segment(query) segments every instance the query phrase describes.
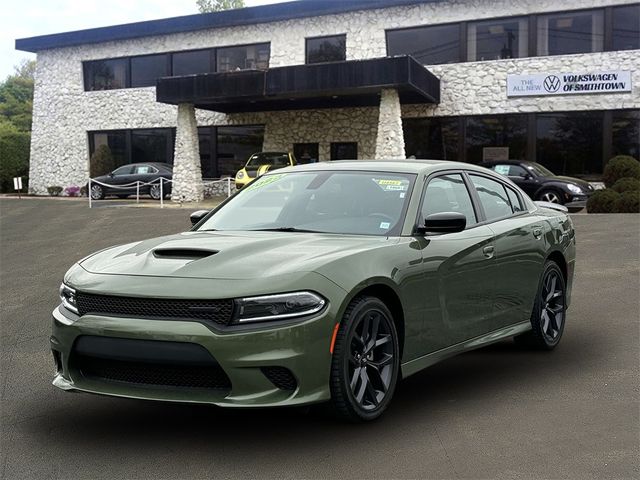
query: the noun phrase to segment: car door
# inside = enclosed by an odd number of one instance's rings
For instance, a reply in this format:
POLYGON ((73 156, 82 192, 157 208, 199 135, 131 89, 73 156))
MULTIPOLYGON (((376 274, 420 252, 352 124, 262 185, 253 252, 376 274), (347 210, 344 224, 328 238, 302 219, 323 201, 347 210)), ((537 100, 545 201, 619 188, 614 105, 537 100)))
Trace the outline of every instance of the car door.
POLYGON ((486 329, 492 315, 494 266, 492 246, 493 231, 485 225, 477 225, 483 219, 474 206, 468 184, 459 170, 435 175, 429 179, 424 191, 419 217, 421 223, 430 214, 444 212, 461 212, 467 219, 467 225, 464 231, 453 233, 425 235, 422 249, 422 267, 425 280, 423 291, 425 304, 424 321, 424 335, 427 351, 434 351, 482 334, 486 329))
POLYGON ((469 177, 475 188, 489 226, 493 233, 493 244, 495 248, 495 261, 494 280, 495 292, 492 310, 491 331, 529 320, 532 304, 537 287, 543 259, 544 250, 541 240, 543 229, 536 216, 529 213, 519 193, 508 185, 495 178, 469 172, 469 177))
POLYGON ((110 179, 109 183, 117 187, 109 190, 115 194, 128 194, 135 193, 135 186, 127 185, 135 181, 133 175, 134 165, 124 165, 114 170, 110 175, 110 179))

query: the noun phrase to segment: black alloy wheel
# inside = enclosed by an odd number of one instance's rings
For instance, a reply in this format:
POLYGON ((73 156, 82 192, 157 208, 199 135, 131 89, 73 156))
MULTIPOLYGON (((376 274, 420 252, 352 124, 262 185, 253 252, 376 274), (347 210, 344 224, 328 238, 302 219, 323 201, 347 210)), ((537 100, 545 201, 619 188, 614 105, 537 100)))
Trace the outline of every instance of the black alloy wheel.
POLYGON ((383 302, 374 297, 363 296, 355 299, 347 309, 337 334, 332 363, 331 380, 331 389, 333 406, 338 416, 353 421, 361 421, 372 420, 380 416, 387 407, 394 393, 399 374, 400 360, 398 336, 391 312, 383 302))
POLYGON ((515 338, 535 348, 546 350, 551 350, 557 346, 563 334, 566 317, 566 286, 563 273, 555 262, 549 261, 545 264, 538 291, 538 293, 531 318, 532 331, 515 338))

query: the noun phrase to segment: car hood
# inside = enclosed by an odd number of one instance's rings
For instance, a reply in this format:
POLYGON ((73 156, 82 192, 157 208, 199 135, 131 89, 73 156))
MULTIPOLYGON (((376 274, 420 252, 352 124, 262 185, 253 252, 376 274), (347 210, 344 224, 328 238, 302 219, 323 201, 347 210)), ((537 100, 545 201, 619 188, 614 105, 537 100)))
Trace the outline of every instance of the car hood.
POLYGON ((572 183, 579 186, 585 191, 593 191, 593 187, 587 181, 580 179, 572 177, 564 176, 556 176, 552 179, 568 183, 572 183))
POLYGON ((156 276, 219 279, 246 279, 273 276, 296 272, 313 271, 325 264, 339 258, 373 248, 388 245, 395 240, 385 237, 284 232, 186 232, 180 234, 152 239, 110 248, 89 256, 80 262, 81 267, 90 273, 135 276, 156 276))

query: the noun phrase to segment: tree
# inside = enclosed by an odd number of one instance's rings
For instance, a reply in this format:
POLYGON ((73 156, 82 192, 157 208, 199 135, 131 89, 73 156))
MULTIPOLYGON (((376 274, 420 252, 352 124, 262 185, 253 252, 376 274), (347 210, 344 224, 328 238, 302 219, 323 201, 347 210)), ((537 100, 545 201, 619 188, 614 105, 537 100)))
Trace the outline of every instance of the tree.
POLYGON ((226 10, 244 8, 245 6, 244 0, 195 0, 199 11, 202 13, 216 12, 226 10))
POLYGON ((29 61, 25 60, 19 65, 15 67, 15 73, 7 77, 0 85, 0 118, 8 121, 14 125, 19 131, 30 131, 31 127, 34 83, 35 61, 29 61))

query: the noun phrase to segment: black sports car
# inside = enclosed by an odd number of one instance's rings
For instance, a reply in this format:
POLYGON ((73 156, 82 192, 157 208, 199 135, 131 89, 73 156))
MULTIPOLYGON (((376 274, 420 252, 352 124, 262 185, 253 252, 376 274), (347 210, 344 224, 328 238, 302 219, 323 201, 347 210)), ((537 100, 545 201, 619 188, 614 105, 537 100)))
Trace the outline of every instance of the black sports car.
POLYGON ((595 192, 594 188, 587 181, 576 178, 556 175, 545 167, 535 162, 518 160, 484 162, 482 165, 508 177, 529 195, 531 199, 564 205, 571 211, 577 211, 585 207, 587 199, 595 192))
MULTIPOLYGON (((90 195, 93 200, 99 200, 109 195, 113 195, 123 198, 137 193, 137 189, 136 182, 148 183, 155 182, 151 185, 140 185, 139 192, 142 195, 147 195, 156 200, 160 200, 161 192, 159 178, 171 180, 173 172, 173 166, 166 163, 152 162, 127 164, 119 167, 108 174, 91 179, 90 195)), ((166 198, 171 192, 171 182, 164 181, 162 188, 162 193, 166 198)))

